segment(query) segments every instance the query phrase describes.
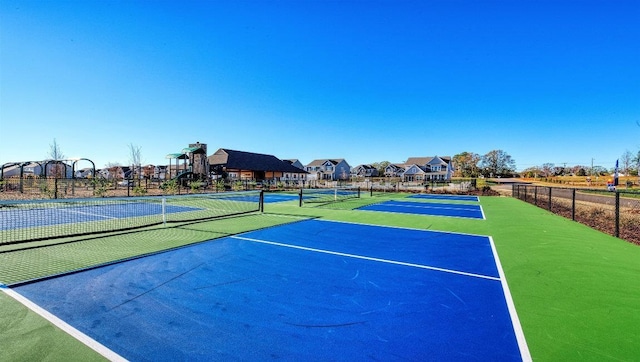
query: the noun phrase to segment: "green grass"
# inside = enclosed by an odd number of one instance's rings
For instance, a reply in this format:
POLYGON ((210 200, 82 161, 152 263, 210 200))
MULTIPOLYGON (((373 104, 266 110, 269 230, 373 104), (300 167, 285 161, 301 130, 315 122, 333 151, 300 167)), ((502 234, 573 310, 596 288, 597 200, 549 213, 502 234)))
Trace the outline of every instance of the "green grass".
MULTIPOLYGON (((350 200, 331 205, 298 207, 296 201, 266 205, 264 215, 194 224, 170 230, 170 238, 152 230, 135 234, 137 243, 155 243, 157 248, 169 240, 180 243, 191 242, 222 236, 254 228, 295 221, 297 217, 314 217, 342 221, 488 235, 493 237, 533 359, 537 361, 616 361, 633 360, 640 356, 639 330, 640 322, 639 303, 640 247, 607 235, 513 198, 495 197, 482 197, 480 201, 488 220, 481 220, 384 213, 350 210, 359 206, 403 195, 370 196, 364 194, 362 199, 350 200)), ((0 292, 0 318, 2 353, 11 360, 101 360, 98 356, 12 299, 0 292)), ((117 245, 132 241, 130 237, 115 236, 104 239, 117 245)), ((79 261, 62 256, 58 262, 68 266, 79 261)), ((77 246, 73 253, 80 253, 82 243, 71 243, 77 246)), ((4 277, 6 270, 0 272, 0 278, 4 277)))

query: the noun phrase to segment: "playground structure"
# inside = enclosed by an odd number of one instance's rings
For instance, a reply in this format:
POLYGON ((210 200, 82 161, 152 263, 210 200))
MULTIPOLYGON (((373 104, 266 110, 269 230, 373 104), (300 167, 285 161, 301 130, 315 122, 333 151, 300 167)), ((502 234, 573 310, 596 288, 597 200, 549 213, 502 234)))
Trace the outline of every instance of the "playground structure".
POLYGON ((194 144, 189 144, 189 146, 178 153, 168 154, 166 157, 169 161, 168 175, 170 180, 175 180, 181 184, 185 185, 192 181, 207 181, 209 178, 209 163, 207 157, 207 145, 197 142, 194 144), (174 167, 172 160, 176 159, 174 167), (182 159, 182 165, 179 164, 182 159))

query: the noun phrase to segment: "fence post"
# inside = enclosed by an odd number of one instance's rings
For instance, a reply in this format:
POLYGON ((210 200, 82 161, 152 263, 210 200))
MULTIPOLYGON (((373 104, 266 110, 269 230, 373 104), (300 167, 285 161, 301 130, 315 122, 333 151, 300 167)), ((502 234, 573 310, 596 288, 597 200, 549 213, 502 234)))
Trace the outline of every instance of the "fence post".
POLYGON ((552 209, 551 205, 552 201, 552 187, 549 187, 548 205, 548 210, 551 211, 552 209))
POLYGON ((616 189, 615 194, 615 236, 619 238, 620 230, 620 193, 616 189))
POLYGON ((576 188, 572 189, 572 220, 575 221, 576 203, 576 188))
POLYGON ((524 187, 525 191, 524 192, 524 201, 527 202, 527 196, 528 192, 526 184, 524 187))
POLYGON ((538 186, 534 186, 534 203, 537 207, 537 200, 538 186))

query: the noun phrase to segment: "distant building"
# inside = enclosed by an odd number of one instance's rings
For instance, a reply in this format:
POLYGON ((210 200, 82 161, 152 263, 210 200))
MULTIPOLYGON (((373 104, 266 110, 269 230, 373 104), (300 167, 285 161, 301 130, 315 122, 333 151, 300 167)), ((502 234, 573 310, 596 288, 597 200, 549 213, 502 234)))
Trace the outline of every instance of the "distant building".
POLYGON ((352 176, 357 177, 377 177, 379 172, 377 168, 369 164, 363 164, 357 166, 353 168, 351 172, 352 176))
POLYGON ((350 178, 351 168, 347 162, 343 159, 317 159, 306 165, 305 169, 309 174, 309 180, 329 180, 333 181, 342 180, 347 180, 350 178))
POLYGON ((435 157, 409 157, 406 162, 401 164, 391 164, 386 167, 384 173, 384 177, 400 177, 402 181, 409 182, 447 181, 452 179, 454 169, 451 161, 451 157, 446 156, 444 157, 435 156, 435 157))
POLYGON ((208 160, 212 173, 219 175, 225 174, 229 180, 278 181, 305 181, 307 172, 292 165, 291 163, 283 161, 272 155, 254 153, 220 148, 212 155, 208 157, 208 160))

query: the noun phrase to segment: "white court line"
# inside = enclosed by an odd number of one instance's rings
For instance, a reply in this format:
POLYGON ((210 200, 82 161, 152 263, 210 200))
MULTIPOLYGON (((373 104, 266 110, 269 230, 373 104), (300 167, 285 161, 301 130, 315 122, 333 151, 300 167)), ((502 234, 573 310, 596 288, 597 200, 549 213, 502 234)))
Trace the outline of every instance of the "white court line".
MULTIPOLYGON (((499 274, 499 278, 447 269, 383 259, 363 256, 344 253, 312 248, 286 244, 238 236, 231 236, 231 238, 284 247, 340 256, 344 256, 359 259, 413 267, 450 273, 481 278, 486 279, 500 281, 503 289, 503 292, 519 349, 523 361, 528 362, 532 361, 532 359, 518 315, 507 282, 492 236, 484 236, 489 239, 496 266, 499 274)), ((337 221, 319 220, 318 221, 335 222, 337 221)), ((386 227, 387 226, 371 225, 372 226, 386 227)), ((412 230, 427 231, 418 229, 409 229, 412 230)), ((364 226, 370 224, 360 224, 364 226)))
POLYGON ((464 197, 462 198, 454 196, 443 196, 437 197, 425 195, 417 195, 413 196, 409 196, 408 198, 421 199, 434 200, 438 200, 459 201, 466 201, 479 202, 479 198, 477 196, 475 197, 464 197))
MULTIPOLYGON (((65 211, 71 213, 83 215, 93 216, 102 218, 107 219, 118 219, 118 217, 114 217, 105 215, 78 211, 66 209, 60 209, 60 211, 65 211)), ((89 221, 91 220, 86 220, 89 221)))
MULTIPOLYGON (((376 205, 383 206, 389 206, 398 207, 413 208, 436 209, 450 210, 471 211, 477 211, 480 209, 476 207, 472 208, 460 208, 456 207, 438 206, 433 206, 429 204, 421 205, 407 205, 401 202, 397 204, 393 203, 381 203, 376 205)), ((470 206, 476 206, 480 207, 480 205, 467 205, 470 206)))
POLYGON ((127 361, 127 360, 108 348, 62 320, 15 291, 5 286, 1 286, 0 289, 6 294, 22 304, 29 309, 78 340, 110 361, 127 361))
POLYGON ((505 274, 502 268, 500 260, 492 237, 489 237, 492 250, 493 253, 503 289, 503 293, 505 297, 510 316, 511 316, 512 324, 516 338, 521 354, 522 360, 526 362, 532 361, 532 357, 530 353, 520 321, 508 285, 505 274))
POLYGON ((314 252, 333 255, 342 256, 358 259, 385 263, 412 267, 443 272, 467 276, 498 281, 501 278, 484 275, 460 271, 449 269, 417 264, 384 259, 345 253, 326 250, 306 247, 275 242, 239 236, 230 236, 230 238, 249 241, 266 244, 314 252))

